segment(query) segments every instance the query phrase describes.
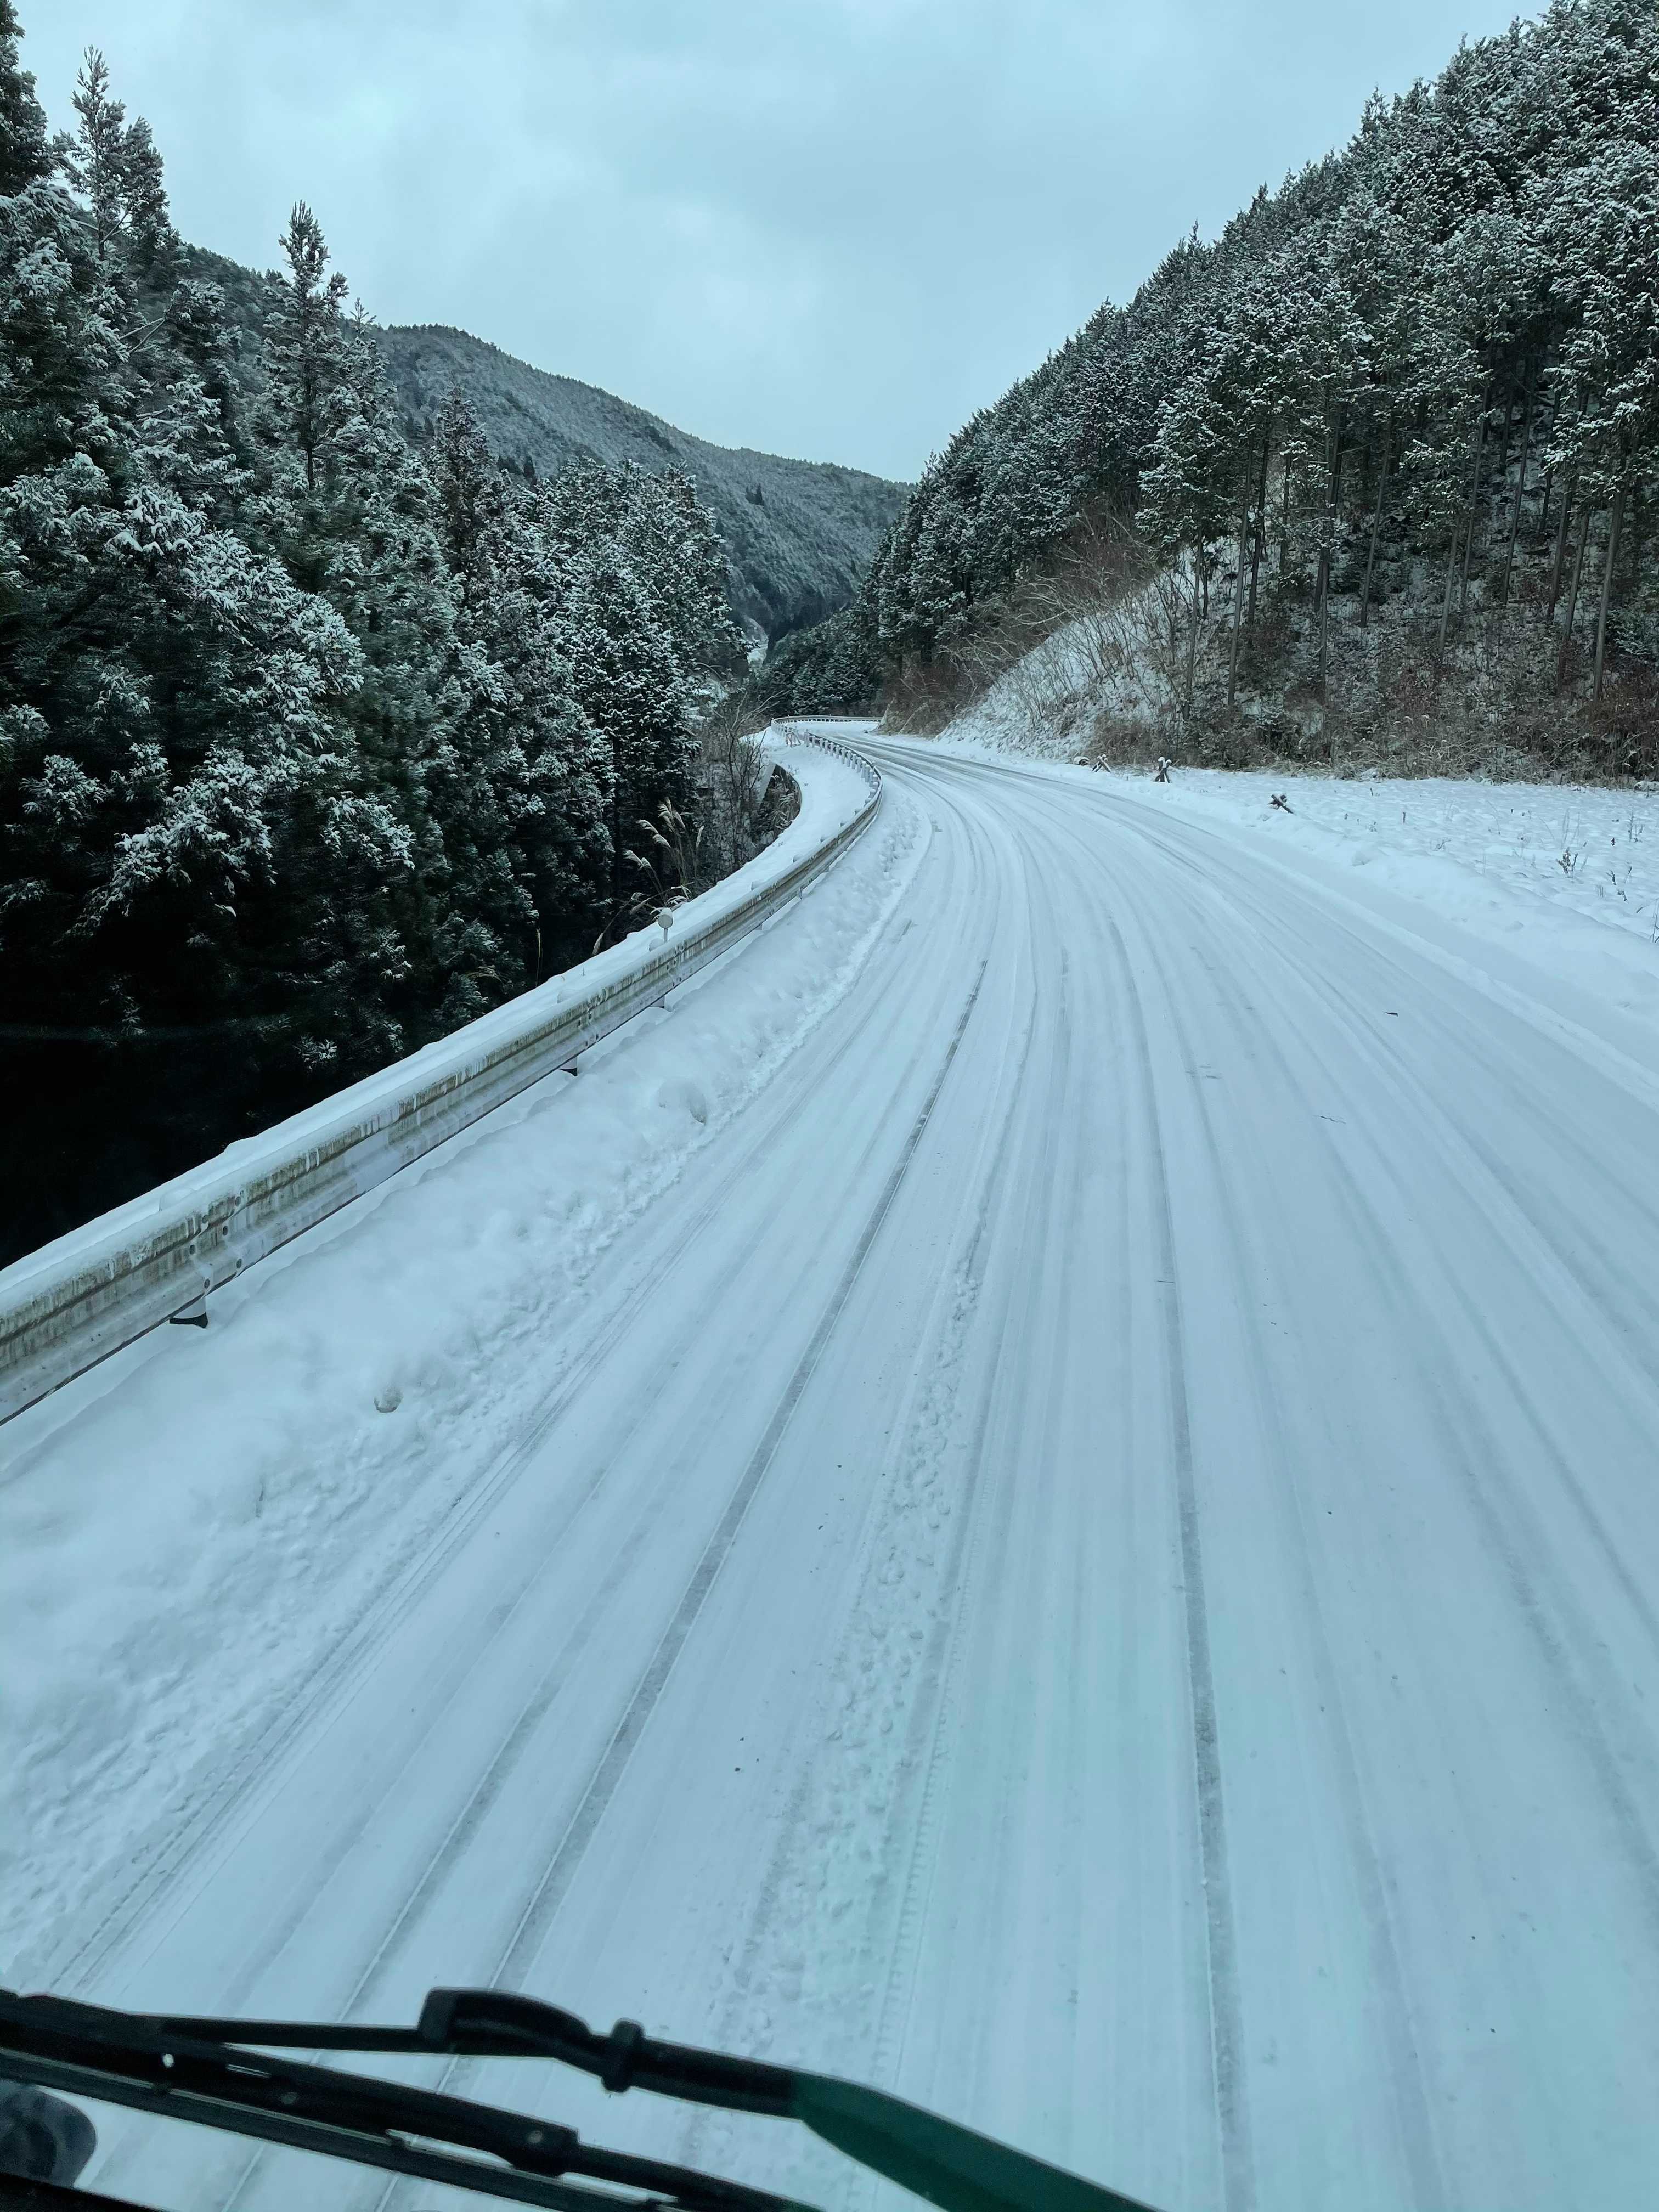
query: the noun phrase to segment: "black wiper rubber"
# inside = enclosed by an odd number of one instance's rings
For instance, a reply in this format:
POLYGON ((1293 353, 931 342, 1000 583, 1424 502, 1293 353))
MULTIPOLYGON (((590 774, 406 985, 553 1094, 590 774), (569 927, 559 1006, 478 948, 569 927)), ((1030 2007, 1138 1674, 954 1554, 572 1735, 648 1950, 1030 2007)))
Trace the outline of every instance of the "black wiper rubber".
POLYGON ((1142 2205, 891 2096, 842 2080, 646 2039, 637 2023, 619 2021, 608 2037, 598 2036, 576 2017, 528 1998, 492 1991, 437 1990, 425 2000, 419 2032, 431 2045, 458 2051, 535 2051, 596 2074, 609 2090, 642 2087, 684 2100, 797 2119, 842 2152, 950 2212, 1148 2212, 1142 2205))
MULTIPOLYGON (((567 2212, 614 2212, 639 2200, 563 2181, 572 2172, 642 2194, 647 2208, 678 2206, 684 2212, 808 2212, 787 2199, 674 2166, 586 2146, 573 2130, 549 2122, 398 2083, 269 2057, 213 2032, 196 2034, 186 2023, 0 1991, 0 2075, 375 2166, 567 2212), (447 2144, 473 2155, 424 2147, 447 2144)), ((434 2050, 395 2031, 397 2049, 434 2050)), ((318 2048, 319 2031, 301 2028, 305 2045, 318 2048)))
POLYGON ((682 2100, 783 2118, 795 2117, 793 2098, 798 2075, 790 2069, 647 2039, 636 2023, 619 2021, 608 2036, 599 2036, 577 2017, 538 2001, 486 1990, 434 1990, 426 1999, 416 2029, 157 2016, 149 2022, 158 2032, 272 2048, 302 2048, 552 2058, 593 2075, 614 2093, 637 2087, 682 2100))
MULTIPOLYGON (((636 2023, 623 2021, 602 2037, 575 2016, 532 1999, 488 1990, 435 1990, 428 1996, 416 2028, 126 2014, 42 1999, 0 1998, 0 2072, 101 2096, 113 2094, 37 2072, 21 2075, 13 2062, 13 2015, 36 2007, 107 2024, 118 2040, 137 2031, 148 2052, 188 2053, 192 2069, 205 2062, 247 2079, 249 2047, 550 2058, 592 2075, 614 2093, 636 2087, 690 2101, 795 2120, 851 2157, 949 2212, 1148 2212, 1146 2206, 895 2098, 842 2080, 647 2039, 636 2023), (239 2046, 234 2063, 224 2057, 223 2045, 239 2046)), ((550 2173, 574 2172, 642 2190, 690 2212, 803 2212, 790 2201, 671 2166, 586 2148, 570 2131, 461 2100, 304 2065, 263 2063, 271 2080, 327 2100, 327 2084, 344 2092, 363 2141, 379 2144, 389 2129, 464 2144, 509 2160, 550 2173), (443 2124, 411 2124, 416 2109, 443 2124), (529 2143, 528 2127, 546 2142, 529 2143)), ((529 2174, 505 2175, 465 2160, 445 2160, 471 2170, 459 2185, 585 2212, 619 2202, 608 2193, 565 2187, 556 2195, 531 2195, 529 2174)), ((337 2148, 333 2154, 389 2166, 393 2160, 361 2149, 337 2148)), ((395 2169, 453 2181, 453 2173, 398 2162, 395 2169)), ((177 2091, 161 2089, 167 2109, 186 2118, 177 2091)), ((244 2130, 294 2142, 295 2136, 244 2124, 244 2130)), ((269 2118, 269 2097, 262 2093, 255 2106, 261 2120, 269 2118)))

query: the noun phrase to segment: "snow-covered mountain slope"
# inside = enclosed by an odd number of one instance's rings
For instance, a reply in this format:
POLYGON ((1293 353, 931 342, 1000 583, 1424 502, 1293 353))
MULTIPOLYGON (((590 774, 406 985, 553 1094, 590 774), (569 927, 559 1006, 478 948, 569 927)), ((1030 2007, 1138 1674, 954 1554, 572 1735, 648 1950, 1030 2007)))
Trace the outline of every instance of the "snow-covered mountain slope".
MULTIPOLYGON (((1170 2209, 1596 2206, 1644 2201, 1659 2142, 1659 1526, 1650 1507, 1659 1418, 1659 1026, 1437 908, 1157 787, 872 740, 887 793, 872 830, 803 904, 557 1096, 520 1104, 244 1291, 229 1322, 71 1389, 7 1432, 8 1689, 59 1729, 14 1793, 13 1973, 143 2008, 410 2018, 428 1984, 488 1980, 660 2032, 864 2076, 1170 2209)), ((696 2118, 502 2062, 451 2069, 455 2083, 837 2207, 870 2201, 773 2123, 696 2118)), ((110 2118, 94 2186, 188 2208, 292 2203, 292 2160, 110 2118)), ((308 2202, 368 2202, 307 2169, 308 2202)))
MULTIPOLYGON (((529 459, 544 477, 586 460, 680 471, 694 478, 727 547, 733 609, 755 631, 771 638, 821 618, 849 601, 884 529, 904 506, 910 488, 848 467, 720 447, 690 434, 616 395, 535 368, 465 332, 439 325, 378 328, 376 337, 411 435, 428 427, 456 382, 464 389, 496 455, 519 467, 529 459)), ((252 336, 262 331, 269 304, 264 277, 205 249, 188 249, 191 271, 222 286, 235 320, 252 336)))
POLYGON ((465 390, 496 454, 520 462, 529 457, 544 477, 588 458, 618 465, 629 460, 654 471, 674 467, 694 479, 726 544, 736 611, 770 637, 821 619, 850 600, 883 532, 904 505, 909 489, 845 466, 714 446, 598 388, 532 367, 466 333, 447 328, 392 326, 377 334, 389 374, 409 417, 418 425, 433 420, 453 383, 465 390))

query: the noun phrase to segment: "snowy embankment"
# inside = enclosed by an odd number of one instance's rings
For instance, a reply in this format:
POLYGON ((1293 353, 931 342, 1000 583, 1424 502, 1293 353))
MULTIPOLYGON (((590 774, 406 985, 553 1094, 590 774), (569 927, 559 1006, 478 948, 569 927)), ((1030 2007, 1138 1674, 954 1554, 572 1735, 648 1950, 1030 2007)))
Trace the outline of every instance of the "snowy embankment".
POLYGON ((1211 824, 1319 884, 1355 898, 1372 915, 1438 934, 1462 957, 1524 963, 1528 990, 1547 979, 1558 1005, 1587 998, 1613 1018, 1659 1030, 1659 789, 1603 787, 1172 769, 1166 786, 1143 771, 1086 769, 1065 757, 1074 739, 1033 727, 1015 712, 972 710, 934 741, 945 753, 986 762, 1010 762, 1157 806, 1182 820, 1211 824))
MULTIPOLYGON (((500 1378, 531 1373, 538 1396, 550 1378, 511 1352, 556 1332, 601 1252, 788 1060, 853 981, 915 867, 921 835, 914 806, 892 803, 826 877, 720 961, 582 1057, 579 1078, 554 1073, 214 1294, 210 1328, 155 1330, 0 1429, 0 1617, 8 1625, 0 1687, 0 1768, 7 1776, 8 1814, 0 1861, 0 1978, 38 1953, 46 1891, 57 1914, 87 1899, 113 1857, 142 1858, 151 1832, 179 1828, 196 1793, 291 1701, 355 1620, 479 1486, 526 1411, 500 1378)), ((704 896, 714 904, 743 897, 746 876, 805 857, 867 803, 867 783, 851 766, 814 750, 800 814, 761 860, 704 896)))

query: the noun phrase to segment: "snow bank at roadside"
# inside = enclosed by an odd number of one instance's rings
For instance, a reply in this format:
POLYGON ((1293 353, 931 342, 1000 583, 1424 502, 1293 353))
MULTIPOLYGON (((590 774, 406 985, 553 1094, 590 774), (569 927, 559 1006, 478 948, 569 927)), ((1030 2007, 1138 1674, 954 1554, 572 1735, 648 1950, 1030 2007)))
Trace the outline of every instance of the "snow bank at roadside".
MULTIPOLYGON (((665 944, 653 921, 617 944, 425 1047, 252 1137, 233 1143, 212 1158, 39 1249, 0 1272, 0 1284, 8 1293, 27 1297, 40 1278, 55 1282, 79 1267, 91 1265, 150 1230, 157 1215, 181 1213, 362 1126, 427 1086, 466 1075, 571 1005, 636 974, 643 956, 655 956, 665 944)), ((802 801, 793 819, 759 855, 681 908, 676 923, 682 933, 722 919, 821 849, 861 811, 871 796, 866 776, 850 763, 824 747, 805 749, 773 736, 768 749, 795 777, 802 801)))
POLYGON ((1176 769, 1167 787, 1143 777, 1110 776, 1181 813, 1246 833, 1359 896, 1375 890, 1422 910, 1618 1014, 1659 1030, 1659 791, 1440 780, 1364 781, 1176 769), (1290 812, 1272 806, 1275 792, 1285 799, 1290 812))
POLYGON ((975 710, 929 743, 959 757, 1023 765, 1224 830, 1374 906, 1379 894, 1512 957, 1615 1013, 1659 1032, 1659 789, 1581 786, 1172 769, 1170 783, 1159 786, 1148 772, 1082 769, 1035 744, 1018 718, 988 719, 975 710), (1290 811, 1273 806, 1273 794, 1284 796, 1290 811))
MULTIPOLYGON (((921 857, 926 826, 910 802, 892 795, 860 842, 795 907, 585 1060, 579 1080, 552 1075, 216 1295, 209 1331, 159 1330, 9 1424, 0 1439, 0 1617, 7 1624, 0 1689, 0 1768, 7 1776, 8 1816, 0 1850, 0 1973, 37 1972, 63 1933, 40 1922, 45 1899, 89 1911, 119 1863, 138 1863, 301 1691, 307 1674, 483 1480, 556 1378, 557 1334, 605 1249, 780 1069, 854 981, 921 857)), ((822 839, 826 808, 861 806, 868 793, 857 771, 836 763, 780 843, 822 839)), ((738 877, 710 896, 741 896, 738 877)))
POLYGON ((1116 723, 1145 726, 1150 744, 1167 702, 1167 690, 1153 671, 1160 655, 1152 649, 1163 628, 1164 616, 1156 586, 1149 585, 1119 601, 1067 622, 1011 663, 955 721, 946 734, 1000 753, 1053 761, 1075 762, 1098 717, 1104 712, 1116 723))
POLYGON ((1659 945, 1659 792, 1530 784, 1488 784, 1447 779, 1386 781, 1176 769, 1170 787, 1180 808, 1212 819, 1270 827, 1290 846, 1376 872, 1390 888, 1496 913, 1512 898, 1540 910, 1590 920, 1650 947, 1659 945), (1285 799, 1289 813, 1272 806, 1275 793, 1285 799))

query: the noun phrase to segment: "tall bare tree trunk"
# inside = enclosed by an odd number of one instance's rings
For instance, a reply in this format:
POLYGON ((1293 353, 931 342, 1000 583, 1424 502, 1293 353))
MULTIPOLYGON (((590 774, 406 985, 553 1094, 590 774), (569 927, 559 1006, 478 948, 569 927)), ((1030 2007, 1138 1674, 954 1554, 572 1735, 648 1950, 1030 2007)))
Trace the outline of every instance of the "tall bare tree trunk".
MULTIPOLYGON (((1504 421, 1496 480, 1500 492, 1507 482, 1510 442, 1513 424, 1514 407, 1512 389, 1506 389, 1504 421)), ((1490 546, 1490 514, 1483 517, 1483 552, 1490 546)))
POLYGON ((1547 621, 1553 624, 1559 598, 1570 524, 1571 510, 1577 487, 1577 473, 1575 470, 1564 491, 1558 521, 1557 538, 1547 595, 1547 621))
POLYGON ((1514 501, 1500 593, 1500 605, 1506 608, 1525 491, 1529 455, 1530 434, 1533 417, 1534 376, 1529 369, 1523 423, 1523 432, 1519 472, 1514 501))
POLYGON ((1618 550, 1626 495, 1626 487, 1622 478, 1614 489, 1610 513, 1608 534, 1598 617, 1592 699, 1598 702, 1601 696, 1607 624, 1613 569, 1618 550))
POLYGON ((1466 627, 1469 576, 1473 541, 1478 514, 1486 433, 1486 418, 1484 410, 1480 419, 1469 505, 1469 518, 1465 537, 1460 593, 1460 632, 1466 627))
POLYGON ((1378 486, 1370 541, 1360 611, 1360 627, 1364 629, 1368 625, 1372 583, 1379 539, 1381 520, 1389 472, 1389 438, 1385 434, 1379 471, 1378 486))
POLYGON ((1332 442, 1332 457, 1328 478, 1327 506, 1323 523, 1316 591, 1319 630, 1319 686, 1321 699, 1324 697, 1327 684, 1329 587, 1340 501, 1341 475, 1345 456, 1341 441, 1343 423, 1340 415, 1328 434, 1332 442))
POLYGON ((1193 581, 1193 606, 1187 659, 1183 719, 1190 720, 1195 682, 1195 667, 1200 619, 1198 556, 1194 550, 1193 581))
POLYGON ((1642 576, 1647 510, 1643 502, 1641 480, 1638 474, 1630 482, 1624 528, 1621 534, 1621 549, 1626 554, 1625 564, 1627 586, 1633 592, 1639 588, 1642 576))
POLYGON ((1443 664, 1447 643, 1449 614, 1457 567, 1456 556, 1460 536, 1462 517, 1454 522, 1449 546, 1446 576, 1436 659, 1437 672, 1443 664))
POLYGON ((1286 570, 1288 557, 1288 521, 1290 508, 1291 461, 1287 453, 1284 457, 1281 499, 1281 514, 1279 553, 1279 573, 1282 581, 1286 570))
POLYGON ((1571 647, 1576 619, 1576 609, 1585 555, 1591 511, 1590 506, 1587 501, 1583 509, 1577 547, 1572 569, 1564 632, 1558 653, 1557 682, 1559 686, 1565 674, 1567 656, 1571 647))
POLYGON ((1250 628, 1254 631, 1256 616, 1258 572, 1264 549, 1267 480, 1270 459, 1272 425, 1271 420, 1264 430, 1263 444, 1257 504, 1256 523, 1252 548, 1249 618, 1250 628))
POLYGON ((1249 532, 1250 481, 1247 477, 1243 492, 1238 536, 1238 566, 1235 581, 1233 617, 1228 682, 1227 704, 1230 713, 1235 706, 1242 618, 1244 599, 1244 570, 1249 532))

